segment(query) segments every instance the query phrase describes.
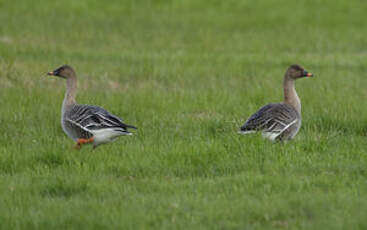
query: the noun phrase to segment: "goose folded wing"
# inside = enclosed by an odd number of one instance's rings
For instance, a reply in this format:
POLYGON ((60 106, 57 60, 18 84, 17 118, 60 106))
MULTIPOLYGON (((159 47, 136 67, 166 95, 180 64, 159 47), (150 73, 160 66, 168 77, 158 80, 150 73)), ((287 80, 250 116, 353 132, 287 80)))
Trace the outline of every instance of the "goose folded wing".
POLYGON ((110 128, 119 128, 125 130, 128 128, 135 128, 132 126, 124 124, 120 118, 111 114, 107 111, 102 108, 96 106, 80 105, 74 107, 72 111, 73 117, 74 122, 85 128, 89 130, 103 129, 110 128))
POLYGON ((64 121, 64 125, 68 127, 69 132, 71 132, 71 135, 75 137, 83 138, 87 139, 93 137, 93 134, 86 128, 82 126, 76 122, 72 120, 68 119, 65 119, 64 121))
POLYGON ((298 121, 298 117, 295 110, 287 105, 283 104, 270 104, 263 107, 249 118, 246 122, 241 128, 242 131, 259 131, 275 133, 281 133, 291 125, 298 121))

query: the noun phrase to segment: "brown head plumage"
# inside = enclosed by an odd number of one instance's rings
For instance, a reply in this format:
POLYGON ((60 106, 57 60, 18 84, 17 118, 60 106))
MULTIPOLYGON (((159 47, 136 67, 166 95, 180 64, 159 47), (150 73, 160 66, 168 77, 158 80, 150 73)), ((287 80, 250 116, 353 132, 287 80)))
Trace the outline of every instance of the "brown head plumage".
POLYGON ((297 64, 292 64, 288 69, 286 73, 287 76, 293 79, 296 79, 304 77, 312 77, 313 75, 314 74, 310 73, 307 71, 301 66, 297 64))
POLYGON ((71 66, 67 65, 64 65, 60 67, 54 70, 55 71, 48 72, 48 75, 55 76, 67 79, 67 78, 74 77, 75 77, 75 72, 71 66))

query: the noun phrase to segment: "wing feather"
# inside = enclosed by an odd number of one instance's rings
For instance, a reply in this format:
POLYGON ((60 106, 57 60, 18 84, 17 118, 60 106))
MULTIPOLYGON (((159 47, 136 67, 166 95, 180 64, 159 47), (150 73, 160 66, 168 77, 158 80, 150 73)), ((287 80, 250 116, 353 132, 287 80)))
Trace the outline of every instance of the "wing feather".
POLYGON ((120 118, 116 116, 111 114, 103 108, 95 106, 85 105, 74 105, 68 113, 66 118, 75 125, 77 125, 89 131, 101 129, 112 128, 121 129, 121 131, 127 131, 127 128, 136 128, 130 125, 124 124, 120 118))
POLYGON ((254 114, 249 118, 241 128, 241 132, 256 131, 262 131, 265 133, 272 133, 277 136, 286 130, 290 126, 298 121, 299 117, 298 113, 289 105, 281 103, 277 104, 269 104, 261 108, 254 114))
POLYGON ((76 137, 83 138, 87 139, 93 137, 93 134, 86 128, 82 126, 78 123, 74 121, 69 119, 65 119, 64 121, 64 125, 67 126, 70 133, 71 137, 76 137))

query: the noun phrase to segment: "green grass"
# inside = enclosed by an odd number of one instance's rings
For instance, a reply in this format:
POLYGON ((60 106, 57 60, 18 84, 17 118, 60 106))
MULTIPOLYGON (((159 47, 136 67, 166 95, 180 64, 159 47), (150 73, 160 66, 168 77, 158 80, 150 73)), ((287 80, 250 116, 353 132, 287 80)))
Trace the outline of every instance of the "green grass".
POLYGON ((366 2, 361 0, 344 1, 340 0, 269 0, 265 1, 247 0, 210 1, 188 0, 100 1, 92 0, 38 1, 0 0, 0 229, 367 229, 367 109, 366 105, 367 65, 366 2), (73 142, 63 133, 60 123, 60 112, 65 86, 64 80, 48 77, 46 73, 65 63, 73 65, 79 76, 78 102, 99 105, 124 118, 126 122, 140 127, 133 137, 120 137, 116 142, 93 149, 86 145, 79 151, 72 150, 73 142), (302 101, 303 126, 294 141, 283 144, 269 142, 259 135, 239 136, 236 131, 254 111, 264 104, 282 100, 282 78, 287 66, 297 62, 315 74, 315 78, 297 81, 297 89, 302 101))

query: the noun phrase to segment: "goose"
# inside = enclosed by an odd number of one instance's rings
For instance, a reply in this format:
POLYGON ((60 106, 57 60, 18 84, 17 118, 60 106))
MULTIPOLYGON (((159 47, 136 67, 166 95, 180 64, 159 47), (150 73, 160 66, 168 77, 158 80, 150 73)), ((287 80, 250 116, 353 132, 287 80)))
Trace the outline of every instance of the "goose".
POLYGON ((281 103, 276 103, 268 104, 262 107, 248 119, 240 129, 239 134, 250 134, 258 131, 262 132, 263 136, 273 141, 277 140, 280 141, 285 141, 293 139, 298 132, 301 126, 301 103, 299 98, 295 89, 295 80, 305 77, 312 77, 313 74, 304 70, 305 69, 296 63, 288 68, 284 76, 283 86, 284 90, 284 101, 281 103))
POLYGON ((90 143, 93 144, 93 149, 102 144, 110 142, 123 135, 132 135, 132 133, 128 131, 128 128, 137 129, 135 126, 124 124, 122 119, 110 113, 101 107, 90 105, 78 104, 76 103, 77 81, 76 73, 72 67, 68 65, 64 65, 48 73, 49 76, 54 76, 66 79, 66 91, 62 106, 61 119, 61 124, 64 131, 67 135, 76 142, 73 148, 80 149, 82 145, 90 143))

